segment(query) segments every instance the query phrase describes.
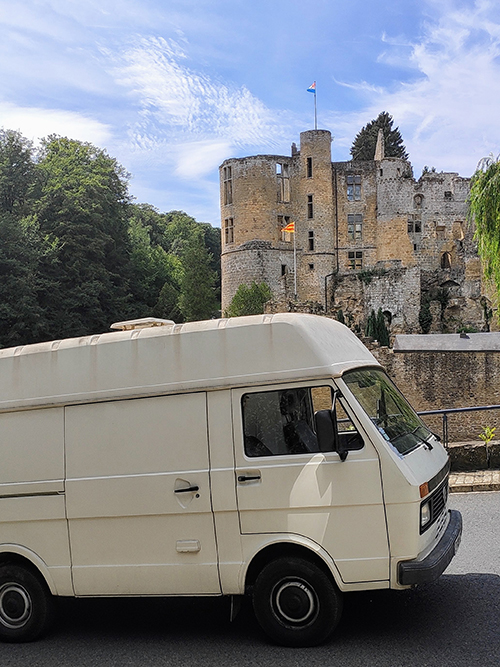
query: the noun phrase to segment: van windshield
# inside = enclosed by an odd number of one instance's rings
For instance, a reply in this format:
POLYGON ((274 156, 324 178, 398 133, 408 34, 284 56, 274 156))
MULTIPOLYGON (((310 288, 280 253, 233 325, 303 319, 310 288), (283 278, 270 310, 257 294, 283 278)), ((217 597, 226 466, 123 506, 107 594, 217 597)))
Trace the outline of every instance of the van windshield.
POLYGON ((377 369, 359 369, 346 372, 342 378, 369 417, 376 426, 384 438, 394 446, 400 454, 405 454, 427 441, 432 433, 418 416, 384 371, 377 369))

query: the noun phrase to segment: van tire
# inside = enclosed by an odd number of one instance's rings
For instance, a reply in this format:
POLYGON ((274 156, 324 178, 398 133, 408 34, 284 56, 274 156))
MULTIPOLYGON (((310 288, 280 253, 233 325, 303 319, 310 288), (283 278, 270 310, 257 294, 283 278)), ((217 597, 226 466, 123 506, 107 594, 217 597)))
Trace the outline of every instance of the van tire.
POLYGON ((41 636, 48 628, 53 618, 54 606, 54 601, 44 581, 29 568, 17 564, 7 563, 0 566, 0 640, 6 642, 29 642, 41 636))
POLYGON ((253 591, 253 604, 256 617, 263 630, 278 644, 292 647, 315 646, 325 641, 332 634, 340 619, 343 605, 342 595, 327 573, 310 561, 296 557, 283 557, 271 562, 263 568, 256 580, 253 591))

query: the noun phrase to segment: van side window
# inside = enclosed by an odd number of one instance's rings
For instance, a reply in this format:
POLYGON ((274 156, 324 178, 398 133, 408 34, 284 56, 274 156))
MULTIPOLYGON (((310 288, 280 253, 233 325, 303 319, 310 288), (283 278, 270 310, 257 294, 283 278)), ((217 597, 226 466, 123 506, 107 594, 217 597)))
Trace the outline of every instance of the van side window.
POLYGON ((242 396, 242 403, 245 453, 248 457, 273 456, 318 452, 319 448, 314 425, 314 413, 321 409, 332 409, 332 391, 329 386, 308 388, 303 387, 264 392, 248 393, 242 396))

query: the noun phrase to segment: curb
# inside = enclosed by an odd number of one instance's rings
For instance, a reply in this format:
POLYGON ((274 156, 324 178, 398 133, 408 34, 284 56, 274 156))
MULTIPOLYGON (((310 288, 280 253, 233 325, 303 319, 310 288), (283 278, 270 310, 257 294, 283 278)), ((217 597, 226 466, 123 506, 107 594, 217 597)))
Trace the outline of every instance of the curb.
POLYGON ((500 491, 500 470, 488 470, 470 471, 472 472, 451 473, 449 477, 449 487, 450 493, 474 492, 487 491, 500 491))

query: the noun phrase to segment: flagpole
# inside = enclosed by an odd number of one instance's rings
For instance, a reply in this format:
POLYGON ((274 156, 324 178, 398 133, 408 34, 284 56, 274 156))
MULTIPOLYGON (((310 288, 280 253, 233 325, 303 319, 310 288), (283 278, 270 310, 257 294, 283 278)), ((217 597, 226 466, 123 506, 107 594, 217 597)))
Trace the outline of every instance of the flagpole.
POLYGON ((296 302, 297 300, 297 269, 296 248, 296 232, 294 229, 294 236, 293 234, 294 242, 294 298, 296 302))
POLYGON ((315 124, 314 129, 317 130, 317 94, 315 89, 314 96, 314 104, 315 120, 315 124))

